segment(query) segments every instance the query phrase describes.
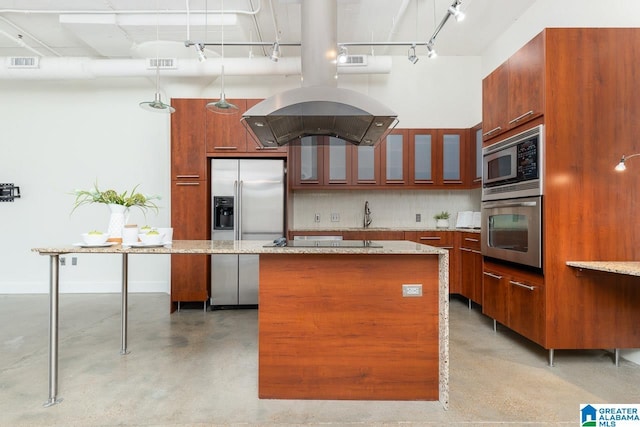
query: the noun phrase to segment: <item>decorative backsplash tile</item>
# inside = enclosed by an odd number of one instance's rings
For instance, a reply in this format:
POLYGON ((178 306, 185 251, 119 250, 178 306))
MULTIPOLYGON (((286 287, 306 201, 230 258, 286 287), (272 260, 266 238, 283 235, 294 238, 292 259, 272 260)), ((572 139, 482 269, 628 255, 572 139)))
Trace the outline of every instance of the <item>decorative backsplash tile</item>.
POLYGON ((299 191, 293 193, 293 221, 289 223, 291 229, 308 229, 347 228, 362 227, 364 218, 364 204, 368 200, 372 221, 370 228, 435 228, 434 214, 444 211, 449 211, 451 227, 455 226, 457 211, 480 211, 481 189, 474 190, 354 190, 318 191, 299 191), (421 222, 415 221, 419 213, 421 222), (315 220, 319 215, 319 221, 315 220))

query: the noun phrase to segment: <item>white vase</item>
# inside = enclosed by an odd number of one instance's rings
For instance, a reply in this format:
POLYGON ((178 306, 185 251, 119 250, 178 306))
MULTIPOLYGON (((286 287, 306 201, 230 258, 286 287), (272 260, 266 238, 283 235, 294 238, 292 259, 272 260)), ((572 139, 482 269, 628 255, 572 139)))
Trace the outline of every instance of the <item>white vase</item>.
POLYGON ((111 213, 108 227, 109 241, 122 241, 122 229, 128 220, 129 213, 129 209, 123 205, 113 204, 108 204, 111 213))

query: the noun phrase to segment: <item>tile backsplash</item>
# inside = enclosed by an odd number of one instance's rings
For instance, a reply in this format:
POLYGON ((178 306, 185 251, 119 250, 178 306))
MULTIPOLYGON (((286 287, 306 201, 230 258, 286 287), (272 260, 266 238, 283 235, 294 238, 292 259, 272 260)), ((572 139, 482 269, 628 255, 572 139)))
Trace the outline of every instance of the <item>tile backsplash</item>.
POLYGON ((297 191, 293 193, 293 219, 290 223, 290 229, 322 229, 363 227, 364 205, 368 200, 372 219, 371 228, 381 227, 386 228, 434 228, 436 223, 434 214, 444 211, 449 211, 451 227, 455 225, 457 212, 462 211, 480 211, 481 189, 468 190, 346 190, 324 191, 297 191), (421 216, 421 222, 416 221, 416 214, 421 216))

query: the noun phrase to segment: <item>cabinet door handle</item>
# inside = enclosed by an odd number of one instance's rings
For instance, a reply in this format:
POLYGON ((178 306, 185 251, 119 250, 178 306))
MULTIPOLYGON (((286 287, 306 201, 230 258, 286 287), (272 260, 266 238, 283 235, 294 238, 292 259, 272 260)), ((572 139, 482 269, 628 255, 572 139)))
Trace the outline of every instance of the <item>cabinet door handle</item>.
POLYGON ((197 179, 201 176, 197 175, 178 175, 177 174, 176 179, 197 179))
POLYGON ((521 287, 527 289, 531 291, 535 290, 535 288, 534 286, 530 286, 520 282, 514 281, 510 281, 510 283, 516 286, 521 287))
POLYGON ((500 130, 502 129, 501 126, 499 126, 495 128, 488 131, 483 134, 483 136, 488 136, 495 132, 500 130))
POLYGON ((213 149, 216 150, 235 150, 239 149, 237 147, 221 146, 214 146, 213 149))
POLYGON ((439 248, 446 249, 455 249, 451 246, 443 246, 439 248))
POLYGON ((472 250, 467 248, 461 247, 460 249, 461 251, 472 252, 472 250))
POLYGON ((534 114, 534 111, 532 110, 529 111, 521 115, 510 121, 509 120, 509 124, 513 124, 516 123, 526 117, 534 114))
POLYGON ((468 238, 465 237, 465 241, 476 242, 480 241, 478 239, 468 238))
POLYGON ((481 251, 475 250, 471 250, 471 252, 477 254, 481 254, 481 251))
POLYGON ((420 240, 441 240, 441 237, 435 236, 422 236, 421 235, 420 240))
POLYGON ((176 186, 198 186, 201 184, 198 182, 176 182, 176 186))
POLYGON ((500 280, 504 277, 499 275, 498 275, 488 272, 484 271, 486 272, 483 272, 484 275, 500 280))
POLYGON ((255 149, 259 151, 270 150, 276 150, 280 147, 270 147, 256 146, 255 149))

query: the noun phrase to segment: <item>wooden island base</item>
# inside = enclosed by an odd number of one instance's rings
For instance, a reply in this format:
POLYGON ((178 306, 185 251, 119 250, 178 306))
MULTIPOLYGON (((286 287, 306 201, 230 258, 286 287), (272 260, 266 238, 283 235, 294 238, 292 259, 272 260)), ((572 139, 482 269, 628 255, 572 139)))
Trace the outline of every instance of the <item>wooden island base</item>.
POLYGON ((259 329, 259 398, 306 399, 403 400, 439 400, 439 255, 367 254, 260 254, 259 329), (402 284, 422 284, 422 297, 402 297, 402 284))

